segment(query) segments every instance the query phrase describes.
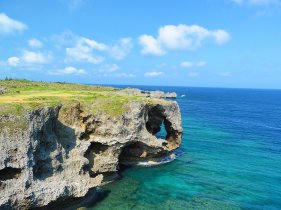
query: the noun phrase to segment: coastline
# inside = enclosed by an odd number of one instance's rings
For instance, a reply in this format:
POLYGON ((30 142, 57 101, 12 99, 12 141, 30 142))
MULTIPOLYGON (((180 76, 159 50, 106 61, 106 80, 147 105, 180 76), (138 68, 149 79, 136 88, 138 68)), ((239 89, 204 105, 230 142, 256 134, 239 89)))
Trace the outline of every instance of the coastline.
MULTIPOLYGON (((161 91, 143 91, 136 89, 120 89, 59 83, 40 83, 28 81, 4 81, 0 83, 4 90, 0 98, 1 113, 0 124, 0 151, 1 185, 3 189, 0 199, 0 207, 25 208, 36 208, 57 205, 61 202, 85 196, 90 190, 109 182, 117 177, 120 164, 133 161, 139 165, 157 165, 171 160, 161 158, 180 146, 183 131, 181 125, 181 116, 178 104, 174 101, 163 99, 168 97, 175 98, 176 93, 165 93, 161 91), (166 134, 165 139, 158 139, 156 134, 160 131, 162 124, 166 134), (12 195, 16 192, 16 196, 12 195)), ((174 159, 172 154, 169 159, 174 159)))

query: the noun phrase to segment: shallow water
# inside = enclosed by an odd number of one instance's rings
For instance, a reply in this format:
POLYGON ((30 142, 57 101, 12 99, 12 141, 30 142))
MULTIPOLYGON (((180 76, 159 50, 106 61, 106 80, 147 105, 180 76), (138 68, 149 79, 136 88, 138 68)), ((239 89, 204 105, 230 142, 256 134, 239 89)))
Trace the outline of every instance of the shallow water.
POLYGON ((102 200, 88 209, 211 209, 260 209, 273 210, 281 209, 281 91, 273 90, 216 89, 212 88, 203 88, 139 87, 148 90, 161 89, 165 91, 176 91, 179 96, 186 95, 177 99, 181 109, 184 134, 182 145, 178 152, 179 155, 175 161, 161 166, 147 168, 137 167, 126 170, 122 174, 122 179, 102 188, 101 195, 105 195, 102 200))

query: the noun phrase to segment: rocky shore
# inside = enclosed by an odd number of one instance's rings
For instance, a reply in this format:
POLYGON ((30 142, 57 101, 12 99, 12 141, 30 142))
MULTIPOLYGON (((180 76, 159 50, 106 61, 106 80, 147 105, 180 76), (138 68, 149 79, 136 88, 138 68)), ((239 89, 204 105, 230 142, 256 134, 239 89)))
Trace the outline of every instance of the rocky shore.
MULTIPOLYGON (((136 100, 126 103, 126 109, 121 115, 113 116, 100 112, 96 113, 85 110, 80 102, 71 103, 67 105, 61 104, 53 106, 43 106, 29 111, 19 118, 11 113, 2 114, 0 120, 0 209, 27 209, 48 206, 55 202, 62 202, 70 198, 79 198, 84 196, 90 191, 112 179, 118 172, 120 164, 124 164, 160 160, 164 157, 171 155, 172 151, 180 146, 182 134, 181 116, 178 104, 173 101, 158 100, 152 103, 144 100, 136 100), (158 139, 155 134, 160 130, 163 123, 167 134, 165 139, 158 139), (11 128, 11 124, 17 126, 11 128)), ((140 91, 141 96, 163 98, 163 93, 140 91)))
POLYGON ((174 92, 166 92, 155 90, 157 91, 146 91, 134 88, 127 88, 122 91, 124 91, 128 93, 129 94, 137 95, 141 95, 146 97, 157 98, 173 98, 173 99, 177 98, 177 94, 174 92))

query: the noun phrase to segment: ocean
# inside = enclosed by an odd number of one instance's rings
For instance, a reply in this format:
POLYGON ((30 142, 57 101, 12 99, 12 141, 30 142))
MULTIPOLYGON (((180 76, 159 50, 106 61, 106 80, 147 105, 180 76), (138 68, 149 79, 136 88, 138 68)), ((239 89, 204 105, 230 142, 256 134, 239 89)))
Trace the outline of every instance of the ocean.
POLYGON ((85 209, 105 210, 110 209, 132 209, 136 210, 147 209, 171 210, 176 209, 211 209, 238 209, 271 210, 281 209, 281 90, 228 89, 218 88, 159 87, 138 86, 140 89, 151 90, 175 91, 178 95, 177 101, 181 109, 184 132, 181 148, 177 150, 177 158, 173 162, 155 167, 136 167, 125 170, 121 174, 122 178, 100 189, 101 196, 100 201, 85 209))

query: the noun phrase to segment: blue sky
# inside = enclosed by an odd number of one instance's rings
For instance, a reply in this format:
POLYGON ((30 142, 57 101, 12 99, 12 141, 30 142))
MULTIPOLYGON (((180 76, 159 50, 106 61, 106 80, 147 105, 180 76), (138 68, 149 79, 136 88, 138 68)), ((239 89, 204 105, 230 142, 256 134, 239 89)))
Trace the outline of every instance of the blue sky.
POLYGON ((9 77, 48 81, 60 81, 99 84, 152 85, 185 86, 256 88, 281 88, 281 0, 143 0, 39 0, 16 0, 8 1, 0 0, 0 78, 9 77))

